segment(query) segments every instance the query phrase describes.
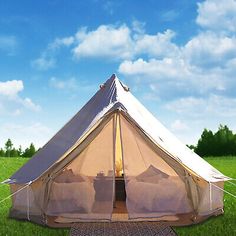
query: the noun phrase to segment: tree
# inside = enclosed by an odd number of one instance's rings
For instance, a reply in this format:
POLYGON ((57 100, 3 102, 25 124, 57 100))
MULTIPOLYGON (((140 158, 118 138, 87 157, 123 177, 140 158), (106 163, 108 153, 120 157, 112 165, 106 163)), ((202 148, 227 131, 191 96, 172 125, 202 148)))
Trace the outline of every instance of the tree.
POLYGON ((10 152, 10 157, 18 157, 18 149, 17 151, 14 147, 10 152))
POLYGON ((29 148, 26 148, 23 154, 22 155, 22 156, 27 157, 32 157, 36 152, 36 151, 35 147, 33 143, 31 143, 29 148))
POLYGON ((31 143, 29 149, 29 156, 32 157, 36 152, 36 151, 35 147, 33 143, 31 143))
POLYGON ((5 144, 6 156, 10 157, 10 153, 12 149, 13 145, 13 143, 12 142, 9 138, 5 144))
POLYGON ((199 139, 196 147, 194 151, 201 156, 215 156, 232 155, 236 155, 236 134, 232 134, 234 133, 225 125, 220 125, 217 132, 213 134, 214 133, 210 130, 204 129, 200 139, 199 139))
POLYGON ((5 157, 5 155, 6 155, 4 150, 1 148, 0 151, 0 157, 5 157))
POLYGON ((192 145, 187 145, 189 144, 185 145, 190 149, 194 151, 196 148, 196 146, 192 145))
POLYGON ((21 155, 22 157, 23 151, 21 145, 20 145, 17 151, 18 153, 19 158, 21 155))
POLYGON ((214 155, 214 136, 212 131, 210 130, 204 129, 203 133, 202 133, 201 137, 198 141, 197 145, 195 149, 195 151, 198 155, 203 156, 209 156, 214 155))
POLYGON ((234 148, 235 149, 234 143, 235 141, 233 132, 225 125, 220 125, 218 131, 214 134, 215 142, 215 148, 217 155, 221 156, 226 155, 231 155, 235 154, 234 148))

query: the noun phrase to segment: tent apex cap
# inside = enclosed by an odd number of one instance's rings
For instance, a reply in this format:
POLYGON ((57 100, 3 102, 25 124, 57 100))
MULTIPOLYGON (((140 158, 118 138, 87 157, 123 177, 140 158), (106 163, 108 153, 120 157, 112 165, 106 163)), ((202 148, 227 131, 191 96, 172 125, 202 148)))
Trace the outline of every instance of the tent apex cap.
POLYGON ((119 82, 119 80, 115 73, 113 73, 110 77, 104 84, 106 84, 108 81, 113 82, 114 80, 118 80, 119 82))
MULTIPOLYGON (((116 81, 118 81, 126 92, 130 91, 130 88, 121 81, 119 79, 114 72, 111 77, 110 76, 109 81, 113 81, 111 82, 116 81)), ((101 89, 101 86, 100 87, 101 89)))
POLYGON ((115 73, 113 73, 107 81, 101 84, 100 83, 100 87, 99 85, 100 89, 102 89, 106 87, 106 85, 111 83, 116 80, 118 80, 119 82, 119 80, 115 73))
POLYGON ((110 78, 112 80, 118 79, 118 78, 115 73, 113 73, 110 78))

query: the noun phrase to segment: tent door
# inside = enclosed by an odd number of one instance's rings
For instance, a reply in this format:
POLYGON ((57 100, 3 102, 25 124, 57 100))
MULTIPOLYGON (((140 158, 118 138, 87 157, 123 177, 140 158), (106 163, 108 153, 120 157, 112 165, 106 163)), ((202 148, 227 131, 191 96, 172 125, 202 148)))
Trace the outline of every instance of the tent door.
MULTIPOLYGON (((84 149, 79 152, 75 149, 71 155, 73 157, 70 162, 60 169, 56 177, 52 181, 49 195, 49 199, 47 209, 47 215, 54 216, 58 216, 78 221, 79 220, 111 220, 113 208, 114 186, 114 154, 114 114, 106 122, 99 133, 91 134, 89 140, 84 140, 84 142, 88 142, 88 144, 84 149)), ((79 149, 81 145, 77 147, 79 149)))
MULTIPOLYGON (((141 132, 141 130, 130 122, 126 117, 119 112, 117 126, 119 126, 119 141, 117 141, 119 149, 118 154, 116 158, 121 160, 123 170, 118 172, 124 174, 126 194, 126 204, 129 216, 130 219, 141 218, 157 218, 166 215, 174 215, 192 212, 192 205, 187 193, 186 187, 182 177, 180 176, 182 173, 171 165, 165 161, 167 159, 172 160, 167 155, 162 152, 157 152, 157 147, 150 142, 141 132), (162 155, 166 155, 165 159, 162 155)), ((185 171, 182 171, 184 176, 185 171)))

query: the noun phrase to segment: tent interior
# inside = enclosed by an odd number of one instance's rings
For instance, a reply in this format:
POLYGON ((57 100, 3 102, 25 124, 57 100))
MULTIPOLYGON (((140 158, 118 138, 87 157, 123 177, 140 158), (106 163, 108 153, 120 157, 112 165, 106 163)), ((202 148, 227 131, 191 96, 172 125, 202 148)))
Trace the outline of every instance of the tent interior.
MULTIPOLYGON (((23 191, 13 197, 13 205, 12 212, 21 210, 34 222, 33 217, 44 214, 47 219, 47 225, 54 227, 65 227, 73 222, 86 221, 99 221, 146 220, 155 220, 170 221, 174 225, 193 224, 193 216, 201 215, 196 222, 204 219, 211 210, 222 209, 223 205, 223 197, 222 192, 215 189, 211 191, 211 196, 209 196, 209 183, 200 178, 175 160, 164 150, 153 142, 139 127, 120 111, 115 111, 110 114, 86 135, 48 171, 23 191)), ((13 193, 22 186, 12 184, 11 188, 13 193)), ((218 186, 222 187, 223 182, 218 182, 218 186)))

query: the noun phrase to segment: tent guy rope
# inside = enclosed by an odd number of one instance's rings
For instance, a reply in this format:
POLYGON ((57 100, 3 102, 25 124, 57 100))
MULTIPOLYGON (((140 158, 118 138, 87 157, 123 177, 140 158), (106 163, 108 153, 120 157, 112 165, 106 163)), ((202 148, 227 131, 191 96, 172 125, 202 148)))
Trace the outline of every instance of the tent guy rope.
POLYGON ((0 183, 0 186, 7 186, 2 183, 0 183))
POLYGON ((33 182, 31 181, 26 184, 28 185, 26 185, 12 194, 11 194, 5 198, 0 201, 0 203, 1 203, 13 196, 27 187, 33 182))
POLYGON ((8 178, 9 179, 6 179, 1 182, 0 183, 0 184, 4 185, 5 184, 9 184, 8 180, 9 182, 10 180, 12 184, 14 181, 12 181, 12 180, 8 178))
POLYGON ((212 185, 218 189, 230 195, 236 199, 236 195, 233 194, 223 189, 212 183, 210 184, 212 185))
POLYGON ((235 186, 236 186, 236 184, 230 181, 226 181, 229 183, 235 186))

